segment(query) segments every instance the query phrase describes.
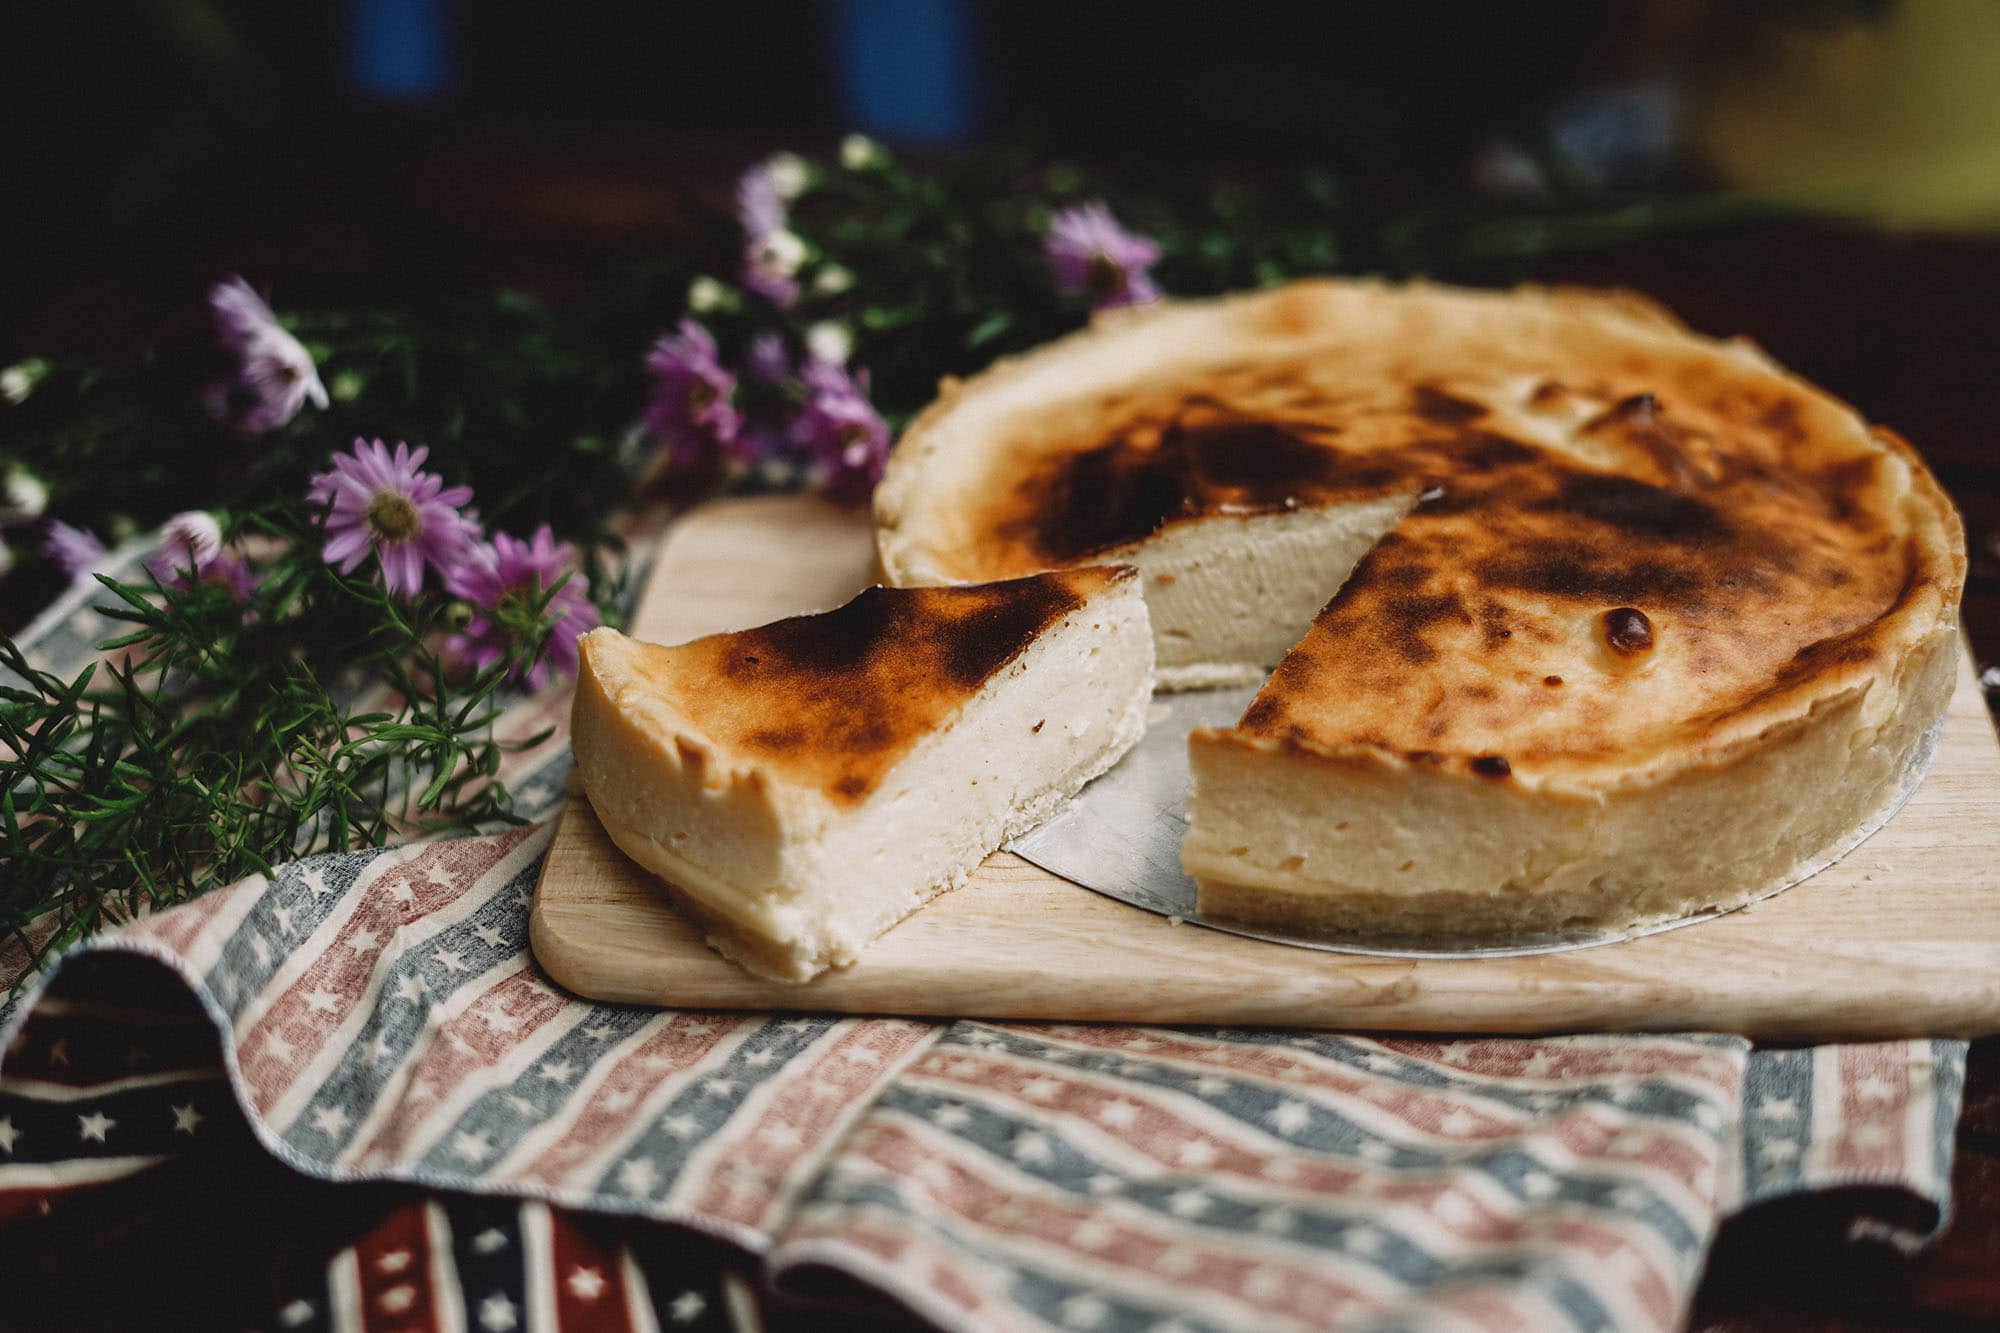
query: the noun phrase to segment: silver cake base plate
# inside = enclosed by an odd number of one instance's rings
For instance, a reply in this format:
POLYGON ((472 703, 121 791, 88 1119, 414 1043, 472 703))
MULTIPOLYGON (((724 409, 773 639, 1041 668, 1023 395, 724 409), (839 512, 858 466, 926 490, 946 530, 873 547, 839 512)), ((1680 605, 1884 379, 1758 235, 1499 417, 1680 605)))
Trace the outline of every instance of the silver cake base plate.
MULTIPOLYGON (((1256 692, 1256 686, 1229 690, 1164 694, 1155 698, 1146 735, 1130 753, 1042 825, 1010 843, 1008 849, 1041 868, 1104 895, 1184 923, 1287 946, 1349 954, 1396 958, 1473 959, 1553 954, 1625 941, 1714 919, 1724 913, 1710 912, 1624 930, 1582 929, 1504 937, 1367 934, 1356 932, 1263 929, 1202 915, 1197 908, 1197 885, 1180 867, 1180 845, 1187 826, 1186 798, 1189 782, 1186 736, 1197 726, 1234 724, 1256 692)), ((1942 718, 1927 733, 1906 763, 1895 799, 1825 855, 1758 898, 1767 898, 1808 878, 1845 856, 1891 819, 1915 791, 1930 767, 1943 727, 1942 718)))

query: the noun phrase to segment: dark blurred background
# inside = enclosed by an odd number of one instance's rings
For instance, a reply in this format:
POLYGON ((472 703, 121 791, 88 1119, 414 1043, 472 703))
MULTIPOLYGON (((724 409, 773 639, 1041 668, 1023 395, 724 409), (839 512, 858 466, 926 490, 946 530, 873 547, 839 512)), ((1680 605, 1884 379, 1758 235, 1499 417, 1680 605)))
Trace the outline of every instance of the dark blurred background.
POLYGON ((1606 0, 1602 3, 1078 3, 1074 0, 744 0, 698 5, 652 0, 297 0, 135 0, 9 7, 4 226, 13 260, 0 275, 0 353, 103 349, 191 308, 204 280, 241 269, 289 302, 409 298, 508 281, 561 294, 624 255, 675 243, 695 205, 722 200, 736 168, 777 144, 824 148, 853 128, 908 148, 941 152, 1006 139, 1079 160, 1243 173, 1309 164, 1347 173, 1379 192, 1452 188, 1495 193, 1740 189, 1905 228, 1980 229, 2000 216, 2000 7, 1985 0, 1606 0))
POLYGON ((1919 443, 1968 513, 1976 558, 1968 608, 1986 661, 2000 659, 2000 491, 1991 423, 2000 412, 1989 350, 2000 316, 2000 10, 1993 0, 1648 0, 1388 3, 1080 3, 1076 0, 597 0, 562 5, 533 0, 89 0, 8 7, 0 113, 8 138, 0 222, 0 366, 29 353, 121 354, 150 340, 202 336, 205 284, 240 271, 285 307, 433 299, 509 285, 558 300, 593 290, 636 258, 694 244, 697 219, 727 209, 736 172, 779 146, 829 152, 847 130, 866 131, 919 158, 1003 143, 1090 166, 1235 180, 1311 166, 1376 199, 1551 200, 1583 205, 1715 196, 1796 211, 1789 220, 1632 237, 1630 244, 1546 253, 1503 269, 1436 265, 1437 277, 1490 281, 1535 278, 1620 284, 1651 292, 1705 331, 1741 332, 1919 443))

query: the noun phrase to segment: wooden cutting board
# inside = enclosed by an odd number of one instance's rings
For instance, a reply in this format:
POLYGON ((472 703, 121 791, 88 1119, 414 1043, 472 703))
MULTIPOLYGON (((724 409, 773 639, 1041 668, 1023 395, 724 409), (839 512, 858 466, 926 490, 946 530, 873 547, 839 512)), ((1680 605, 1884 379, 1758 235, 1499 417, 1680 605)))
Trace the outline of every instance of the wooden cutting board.
MULTIPOLYGON (((1971 670, 1964 664, 1932 773, 1901 813, 1847 858, 1793 889, 1715 921, 1619 944, 1548 956, 1458 961, 1365 958, 1289 948, 1180 924, 1091 892, 1003 852, 990 857, 965 888, 941 898, 878 940, 856 965, 800 987, 761 980, 710 952, 641 870, 614 848, 579 794, 560 818, 531 914, 534 952, 555 981, 592 999, 700 1008, 1505 1033, 1592 1030, 1727 1030, 1773 1041, 2000 1033, 2000 751, 1971 670)), ((874 554, 865 517, 808 498, 770 497, 714 503, 687 516, 669 534, 631 629, 638 637, 667 643, 838 604, 870 580, 874 554)))

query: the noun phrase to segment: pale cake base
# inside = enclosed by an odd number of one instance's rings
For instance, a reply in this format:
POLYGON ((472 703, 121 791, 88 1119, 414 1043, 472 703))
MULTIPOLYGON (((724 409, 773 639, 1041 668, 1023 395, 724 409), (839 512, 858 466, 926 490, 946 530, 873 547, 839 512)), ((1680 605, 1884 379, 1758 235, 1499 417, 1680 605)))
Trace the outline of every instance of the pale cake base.
POLYGON ((1197 733, 1190 750, 1194 779, 1183 864, 1198 883, 1201 913, 1263 926, 1394 935, 1513 935, 1580 928, 1625 931, 1739 907, 1794 883, 1848 848, 1900 803, 1952 692, 1957 636, 1945 630, 1911 654, 1888 684, 1830 701, 1787 736, 1769 738, 1732 761, 1681 770, 1672 780, 1586 795, 1524 789, 1519 783, 1468 784, 1408 764, 1257 747, 1223 733, 1197 733))

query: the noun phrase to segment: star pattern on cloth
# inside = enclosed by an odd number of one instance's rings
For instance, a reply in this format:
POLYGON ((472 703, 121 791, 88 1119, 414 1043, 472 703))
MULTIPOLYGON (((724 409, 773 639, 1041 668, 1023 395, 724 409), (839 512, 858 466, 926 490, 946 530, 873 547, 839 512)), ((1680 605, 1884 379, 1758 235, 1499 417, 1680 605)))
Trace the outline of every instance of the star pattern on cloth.
POLYGON ((1298 1216, 1292 1209, 1280 1206, 1259 1210, 1254 1222, 1254 1229, 1265 1234, 1282 1235, 1295 1230, 1298 1224, 1298 1216))
POLYGON ((1288 1100, 1279 1103, 1267 1116, 1268 1122, 1282 1134, 1295 1135, 1307 1129, 1312 1121, 1311 1108, 1303 1102, 1288 1100))
POLYGON ((483 1133, 468 1131, 458 1131, 453 1134, 450 1151, 454 1157, 469 1164, 477 1164, 486 1160, 493 1153, 493 1145, 483 1133))
POLYGON ((619 1188, 627 1193, 639 1196, 648 1195, 656 1188, 661 1178, 657 1167, 650 1158, 639 1157, 626 1160, 620 1164, 618 1177, 619 1188))
POLYGON ((1009 1150, 1015 1159, 1024 1163, 1043 1164, 1054 1160, 1054 1150, 1048 1135, 1029 1129, 1016 1136, 1009 1150))
POLYGON ((492 1333, 507 1333, 518 1326, 518 1308, 504 1292, 494 1292, 483 1299, 479 1304, 477 1317, 481 1328, 492 1333))
POLYGON ((1797 1158, 1800 1152, 1800 1145, 1796 1140, 1785 1138, 1774 1138, 1765 1141, 1758 1146, 1757 1153, 1759 1160, 1768 1167, 1782 1166, 1797 1158))

